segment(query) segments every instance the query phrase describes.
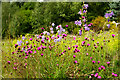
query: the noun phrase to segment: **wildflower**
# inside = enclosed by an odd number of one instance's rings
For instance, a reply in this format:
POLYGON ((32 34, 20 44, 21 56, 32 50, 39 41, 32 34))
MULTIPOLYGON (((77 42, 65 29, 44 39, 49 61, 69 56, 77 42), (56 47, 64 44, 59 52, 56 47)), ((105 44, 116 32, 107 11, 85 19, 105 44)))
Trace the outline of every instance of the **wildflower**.
POLYGON ((33 52, 36 53, 36 51, 33 52))
POLYGON ((87 44, 87 47, 91 45, 89 44, 87 44))
POLYGON ((83 13, 86 13, 88 11, 84 10, 83 13))
POLYGON ((115 77, 117 77, 117 74, 114 74, 115 77))
POLYGON ((25 36, 23 36, 22 38, 24 41, 25 37, 25 36))
POLYGON ((52 27, 53 26, 56 24, 52 23, 52 27))
POLYGON ((70 47, 67 48, 70 50, 70 47))
POLYGON ((110 62, 107 62, 107 63, 109 67, 110 62))
POLYGON ((77 63, 76 59, 74 62, 75 63, 77 63))
POLYGON ((101 61, 98 61, 98 65, 100 62, 101 61))
POLYGON ((83 15, 82 18, 85 18, 83 15))
POLYGON ((78 13, 79 14, 81 15, 82 13, 81 9, 78 13))
POLYGON ((92 61, 93 65, 95 62, 96 61, 92 61))
POLYGON ((98 73, 97 73, 93 76, 97 77, 98 75, 98 73))
POLYGON ((43 26, 41 29, 44 30, 43 26))
POLYGON ((30 41, 32 41, 32 38, 30 38, 30 41))
POLYGON ((81 37, 82 33, 82 32, 83 31, 79 30, 79 34, 81 37))
POLYGON ((27 63, 25 63, 25 66, 27 66, 27 63))
POLYGON ((40 55, 43 56, 43 53, 40 55))
POLYGON ((51 31, 52 35, 54 32, 55 31, 51 31))
POLYGON ((75 21, 76 26, 78 23, 78 21, 75 21))
POLYGON ((94 75, 95 74, 91 74, 92 78, 94 75))
POLYGON ((77 56, 73 55, 73 59, 74 58, 77 56))
POLYGON ((76 40, 76 37, 74 37, 74 40, 76 40))
POLYGON ((22 41, 20 40, 21 41, 17 41, 17 43, 20 47, 22 42, 22 41))
POLYGON ((77 23, 80 27, 82 23, 81 20, 77 22, 77 23))
POLYGON ((59 65, 58 63, 57 66, 59 65))
POLYGON ((88 53, 85 54, 88 56, 88 53))
POLYGON ((101 76, 96 77, 99 79, 101 79, 101 76))
POLYGON ((110 28, 110 24, 107 24, 107 27, 110 28))
POLYGON ((27 57, 26 55, 25 59, 29 58, 27 57))
POLYGON ((8 61, 8 64, 10 64, 10 61, 8 61))
POLYGON ((85 41, 83 41, 82 44, 85 44, 85 41))
POLYGON ((112 73, 112 77, 114 74, 115 73, 112 73))
POLYGON ((58 27, 58 25, 56 28, 57 31, 58 27))
POLYGON ((100 67, 103 69, 105 69, 105 67, 103 66, 100 67))
POLYGON ((101 68, 101 67, 99 67, 98 69, 100 72, 101 68))
POLYGON ((47 33, 48 37, 50 34, 48 31, 47 33))
POLYGON ((115 37, 114 33, 113 35, 112 33, 112 37, 115 37))
POLYGON ((68 27, 68 25, 65 26, 68 27))
POLYGON ((108 18, 109 16, 109 14, 107 13, 105 13, 105 18, 108 18))
POLYGON ((83 8, 86 9, 88 8, 88 4, 84 4, 83 8))

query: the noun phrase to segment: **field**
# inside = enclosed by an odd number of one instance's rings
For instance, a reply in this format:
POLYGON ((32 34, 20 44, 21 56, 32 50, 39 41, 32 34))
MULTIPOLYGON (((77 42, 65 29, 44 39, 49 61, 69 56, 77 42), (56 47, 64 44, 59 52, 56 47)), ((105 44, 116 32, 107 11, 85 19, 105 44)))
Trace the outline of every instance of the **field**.
POLYGON ((93 33, 95 32, 89 31, 91 32, 88 32, 84 35, 75 37, 70 35, 65 34, 61 35, 63 36, 61 40, 62 41, 54 42, 54 38, 57 38, 61 36, 55 35, 55 36, 50 38, 50 36, 54 35, 54 34, 49 35, 45 35, 45 41, 42 41, 42 39, 41 35, 36 36, 27 34, 24 39, 22 36, 20 38, 13 40, 7 40, 2 43, 2 74, 4 78, 120 78, 119 73, 120 69, 118 66, 118 34, 114 32, 102 32, 102 30, 100 34, 93 33), (21 46, 17 45, 16 46, 17 40, 22 41, 21 46))

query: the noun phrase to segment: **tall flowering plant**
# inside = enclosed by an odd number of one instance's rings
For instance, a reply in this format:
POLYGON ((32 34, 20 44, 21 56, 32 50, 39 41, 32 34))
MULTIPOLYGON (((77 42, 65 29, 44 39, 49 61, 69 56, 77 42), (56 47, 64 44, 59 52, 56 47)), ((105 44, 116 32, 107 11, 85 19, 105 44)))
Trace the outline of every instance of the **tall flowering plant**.
POLYGON ((89 8, 88 4, 84 4, 84 1, 83 4, 82 9, 79 9, 81 10, 77 13, 80 14, 81 17, 79 18, 80 20, 75 21, 75 24, 79 26, 80 28, 81 26, 81 30, 79 30, 79 35, 83 35, 81 34, 85 31, 83 30, 88 31, 91 29, 89 27, 94 24, 90 23, 90 24, 85 23, 87 22, 87 15, 86 17, 88 6, 89 8))

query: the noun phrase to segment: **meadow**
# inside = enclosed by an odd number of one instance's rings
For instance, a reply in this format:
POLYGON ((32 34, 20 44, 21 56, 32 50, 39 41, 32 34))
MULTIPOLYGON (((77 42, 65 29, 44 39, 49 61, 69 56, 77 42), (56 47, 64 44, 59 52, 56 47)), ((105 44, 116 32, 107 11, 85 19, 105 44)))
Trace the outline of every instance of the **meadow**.
MULTIPOLYGON (((113 29, 111 30, 106 31, 104 30, 100 30, 99 33, 95 32, 89 28, 89 27, 94 24, 91 23, 87 25, 85 19, 88 5, 87 4, 83 5, 83 9, 78 12, 78 14, 83 15, 80 17, 84 20, 75 21, 75 24, 81 26, 79 31, 77 35, 67 33, 66 28, 70 27, 68 25, 64 26, 60 25, 56 25, 53 23, 48 27, 50 31, 47 31, 43 28, 41 28, 43 32, 40 34, 32 34, 20 35, 20 37, 13 39, 2 40, 2 44, 1 42, 2 48, 2 77, 5 78, 83 78, 100 79, 105 78, 103 79, 112 78, 116 78, 116 79, 120 78, 119 72, 120 70, 119 66, 118 49, 118 41, 119 43, 118 36, 119 38, 118 32, 113 29), (56 28, 57 32, 55 34, 53 28, 54 26, 58 26, 54 28, 56 28)), ((112 17, 113 13, 109 11, 109 15, 108 13, 105 14, 106 20, 107 18, 109 23, 109 17, 112 17)), ((109 24, 105 27, 110 27, 109 24)))

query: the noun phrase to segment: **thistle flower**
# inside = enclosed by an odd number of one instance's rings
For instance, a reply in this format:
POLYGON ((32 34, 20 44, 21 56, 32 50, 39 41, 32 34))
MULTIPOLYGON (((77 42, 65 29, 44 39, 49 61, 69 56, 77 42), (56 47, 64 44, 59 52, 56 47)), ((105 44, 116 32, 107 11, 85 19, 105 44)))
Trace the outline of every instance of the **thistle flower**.
POLYGON ((32 41, 32 38, 30 38, 30 41, 32 41))
POLYGON ((97 77, 98 75, 98 73, 97 73, 93 76, 97 77))
POLYGON ((25 59, 29 58, 27 57, 26 55, 25 59))
POLYGON ((99 79, 101 79, 101 76, 96 77, 99 79))
POLYGON ((100 72, 101 68, 101 67, 99 67, 98 69, 100 72))
POLYGON ((74 63, 78 63, 75 59, 74 63))
POLYGON ((85 54, 88 56, 88 53, 85 54))
POLYGON ((65 26, 68 27, 68 25, 65 26))
POLYGON ((107 63, 109 67, 110 62, 107 62, 107 63))
POLYGON ((8 61, 8 64, 10 64, 10 61, 8 61))
POLYGON ((115 37, 114 33, 113 35, 112 33, 112 37, 115 37))
POLYGON ((101 61, 98 61, 98 65, 100 62, 101 61))
POLYGON ((43 53, 40 55, 43 56, 43 53))
POLYGON ((74 58, 77 56, 73 55, 73 59, 74 58))
POLYGON ((93 65, 95 62, 96 61, 92 61, 93 65))

